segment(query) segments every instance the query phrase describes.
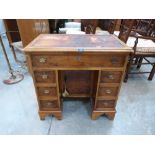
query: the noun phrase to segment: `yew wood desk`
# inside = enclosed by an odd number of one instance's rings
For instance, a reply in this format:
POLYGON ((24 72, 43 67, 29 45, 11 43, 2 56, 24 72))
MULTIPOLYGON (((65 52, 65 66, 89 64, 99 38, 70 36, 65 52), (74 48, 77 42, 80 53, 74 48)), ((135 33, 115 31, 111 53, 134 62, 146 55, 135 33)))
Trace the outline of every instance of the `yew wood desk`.
POLYGON ((112 35, 77 35, 55 34, 41 34, 28 45, 24 50, 26 54, 30 73, 32 74, 33 79, 37 96, 39 107, 39 111, 40 119, 44 120, 46 116, 51 115, 55 116, 58 119, 62 119, 62 110, 63 98, 68 97, 75 98, 82 97, 86 97, 91 99, 92 105, 92 119, 95 119, 103 114, 107 115, 110 119, 114 119, 115 113, 116 112, 115 108, 123 77, 127 62, 128 56, 131 52, 133 52, 131 48, 127 46, 116 37, 112 35))

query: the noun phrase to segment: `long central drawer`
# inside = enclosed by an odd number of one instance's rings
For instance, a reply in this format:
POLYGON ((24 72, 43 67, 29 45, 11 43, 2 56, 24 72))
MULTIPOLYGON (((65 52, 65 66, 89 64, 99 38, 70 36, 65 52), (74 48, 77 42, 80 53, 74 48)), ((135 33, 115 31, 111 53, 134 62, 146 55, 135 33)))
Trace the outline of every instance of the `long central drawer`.
POLYGON ((49 67, 123 67, 125 60, 125 56, 123 55, 112 55, 108 54, 100 55, 92 55, 78 54, 76 55, 32 55, 32 63, 33 67, 42 67, 40 68, 49 67))

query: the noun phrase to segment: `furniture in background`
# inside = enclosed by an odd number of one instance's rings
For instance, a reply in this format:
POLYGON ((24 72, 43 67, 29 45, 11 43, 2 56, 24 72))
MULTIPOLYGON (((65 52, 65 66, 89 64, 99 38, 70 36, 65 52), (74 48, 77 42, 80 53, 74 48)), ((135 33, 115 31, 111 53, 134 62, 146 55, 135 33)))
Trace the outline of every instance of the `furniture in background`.
POLYGON ((109 19, 103 19, 105 20, 101 19, 98 19, 98 26, 103 30, 108 30, 109 25, 110 21, 109 19))
POLYGON ((146 36, 151 36, 152 35, 152 31, 154 28, 155 23, 154 25, 155 20, 153 19, 137 19, 139 20, 135 20, 137 21, 136 25, 134 29, 136 29, 136 32, 137 30, 139 34, 146 36))
POLYGON ((3 34, 0 34, 0 43, 2 47, 2 50, 4 54, 4 56, 6 60, 9 70, 9 72, 11 75, 8 79, 4 80, 3 79, 3 83, 8 84, 14 84, 19 82, 23 80, 24 79, 24 75, 20 73, 14 71, 11 66, 7 53, 3 42, 2 37, 1 36, 5 33, 1 33, 3 34))
POLYGON ((25 55, 23 49, 23 45, 21 40, 19 31, 17 23, 18 22, 14 19, 4 19, 3 21, 5 26, 5 30, 6 30, 4 33, 7 37, 9 45, 13 54, 14 59, 20 69, 19 72, 23 72, 22 73, 26 71, 27 72, 26 64, 26 60, 25 55), (17 52, 19 53, 17 58, 17 52), (20 59, 19 57, 20 55, 20 59))
POLYGON ((87 33, 85 34, 95 34, 97 26, 98 26, 98 20, 96 19, 81 19, 81 30, 85 32, 87 33))
POLYGON ((54 19, 48 19, 49 26, 49 30, 50 34, 56 33, 56 20, 54 19))
POLYGON ((68 22, 68 21, 64 23, 64 27, 63 28, 59 28, 59 33, 75 34, 95 34, 97 26, 98 26, 98 20, 96 19, 83 19, 79 20, 74 20, 70 22, 68 22))
POLYGON ((115 29, 115 31, 120 31, 120 27, 121 25, 122 19, 116 19, 117 21, 115 29))
POLYGON ((21 38, 22 42, 24 47, 29 44, 32 40, 38 36, 39 34, 43 33, 47 34, 45 33, 50 33, 48 20, 46 19, 17 19, 17 23, 21 38))
MULTIPOLYGON (((10 43, 14 42, 23 41, 19 44, 24 47, 29 43, 36 37, 40 34, 43 33, 59 33, 59 29, 65 27, 65 23, 71 22, 76 23, 81 23, 81 27, 80 31, 88 33, 92 33, 94 34, 96 30, 100 32, 99 33, 103 34, 107 34, 107 29, 105 29, 104 30, 103 25, 106 25, 106 20, 102 19, 81 19, 83 20, 79 19, 16 19, 4 19, 5 27, 9 29, 7 29, 8 34, 8 38, 10 43), (100 23, 105 23, 101 25, 100 23)), ((17 47, 19 45, 18 43, 17 47)))
POLYGON ((107 31, 111 34, 114 34, 115 31, 119 31, 120 29, 121 21, 123 20, 119 19, 99 19, 98 22, 98 28, 99 26, 102 30, 107 31))
POLYGON ((135 23, 135 20, 133 19, 129 19, 125 20, 122 20, 120 27, 120 31, 118 37, 118 38, 124 42, 125 43, 127 43, 128 40, 132 30, 135 23))
POLYGON ((98 27, 99 27, 103 30, 111 32, 112 35, 114 31, 119 31, 121 22, 121 19, 98 19, 98 27), (111 29, 110 31, 110 27, 114 30, 112 31, 111 29), (113 26, 114 23, 114 28, 113 26))
POLYGON ((107 29, 110 34, 114 34, 115 29, 116 31, 116 26, 118 22, 117 23, 117 19, 113 19, 115 20, 110 20, 109 22, 108 29, 107 29))
POLYGON ((92 105, 92 119, 95 119, 103 114, 107 115, 110 119, 114 119, 116 111, 115 107, 121 86, 125 69, 126 69, 127 60, 128 56, 133 50, 127 46, 117 38, 112 35, 71 35, 63 34, 59 35, 49 34, 41 34, 28 45, 24 50, 26 54, 29 70, 33 78, 39 106, 39 115, 41 120, 45 119, 46 116, 51 115, 55 116, 58 119, 62 119, 63 98, 87 98, 91 99, 92 105))
POLYGON ((8 40, 10 46, 12 50, 11 50, 13 54, 14 58, 17 63, 22 63, 17 57, 15 50, 16 49, 23 52, 23 46, 22 44, 20 35, 17 23, 15 19, 5 19, 3 20, 5 27, 6 31, 5 35, 6 33, 8 40))
POLYGON ((36 37, 41 33, 49 33, 49 27, 48 20, 40 19, 19 19, 15 20, 9 19, 4 19, 5 29, 6 27, 6 33, 8 38, 9 44, 13 53, 14 58, 15 60, 19 65, 22 69, 27 70, 26 67, 26 60, 25 55, 23 49, 28 43, 29 43, 36 37), (16 52, 20 52, 22 55, 22 60, 19 60, 17 57, 17 56, 16 52))
POLYGON ((140 25, 139 27, 140 21, 134 20, 129 19, 131 20, 123 20, 121 24, 120 31, 118 38, 124 42, 129 46, 133 48, 134 52, 135 53, 131 53, 127 67, 125 77, 124 82, 127 82, 129 73, 130 74, 149 74, 148 80, 152 80, 153 77, 155 72, 155 62, 151 62, 147 59, 150 58, 154 58, 155 56, 155 38, 154 36, 155 32, 153 28, 155 23, 151 21, 151 25, 149 21, 148 24, 150 25, 145 27, 148 29, 146 29, 140 30, 140 25), (144 72, 139 70, 141 66, 142 65, 152 65, 152 67, 151 71, 144 72), (131 65, 137 66, 138 71, 136 71, 132 72, 131 65), (145 60, 145 62, 142 61, 145 60), (150 26, 152 27, 149 27, 150 26))
POLYGON ((82 31, 81 30, 81 23, 79 22, 66 22, 65 21, 64 26, 63 28, 59 28, 59 34, 70 34, 75 33, 73 34, 78 33, 83 33, 81 32, 86 33, 82 31))
MULTIPOLYGON (((13 46, 17 49, 19 48, 21 51, 22 43, 23 42, 25 42, 23 46, 27 45, 28 43, 41 33, 48 33, 56 31, 54 30, 58 22, 60 27, 65 25, 65 22, 75 22, 79 24, 81 21, 81 27, 83 31, 75 31, 70 29, 67 33, 68 34, 73 34, 77 33, 86 34, 84 33, 108 34, 108 32, 106 31, 101 30, 98 26, 104 26, 100 23, 108 23, 110 22, 110 25, 108 24, 107 29, 110 33, 118 35, 119 38, 126 43, 132 47, 134 47, 133 39, 134 38, 129 35, 142 35, 149 36, 153 37, 154 34, 152 30, 155 26, 154 21, 153 19, 147 20, 143 19, 134 20, 130 19, 126 19, 120 20, 122 19, 108 20, 103 20, 99 19, 99 20, 95 19, 69 20, 66 19, 62 20, 52 20, 49 22, 50 20, 38 20, 32 19, 34 20, 17 20, 15 25, 15 20, 13 25, 20 30, 20 37, 22 38, 22 42, 17 43, 12 46, 15 59, 16 61, 16 57, 13 46), (115 30, 119 30, 120 28, 120 33, 115 30), (128 38, 130 38, 129 41, 128 40, 127 42, 128 38), (27 35, 27 34, 31 34, 32 35, 27 35), (54 25, 50 25, 50 23, 52 24, 54 25), (16 47, 14 46, 17 45, 16 47)), ((135 56, 134 60, 135 60, 133 64, 138 66, 136 68, 140 68, 141 64, 144 59, 143 59, 144 57, 147 62, 149 60, 145 58, 147 57, 135 56)), ((154 75, 153 74, 154 69, 153 68, 150 75, 154 75)), ((138 39, 139 43, 138 44, 139 47, 141 39, 138 39)), ((12 22, 8 21, 8 22, 8 25, 12 22)), ((141 46, 145 46, 145 44, 143 41, 144 45, 141 46)), ((153 65, 154 64, 150 62, 150 64, 152 64, 153 65)), ((126 80, 127 78, 129 76, 126 76, 126 80)), ((80 26, 77 28, 80 29, 80 26)), ((146 72, 144 73, 148 73, 150 72, 146 72)), ((149 78, 150 80, 153 78, 149 78)), ((133 73, 136 74, 136 72, 133 73)))
MULTIPOLYGON (((155 72, 155 31, 150 29, 146 32, 148 33, 143 33, 143 35, 138 35, 136 34, 142 32, 142 31, 134 29, 131 31, 134 31, 133 35, 130 37, 129 38, 128 45, 130 46, 134 44, 133 51, 134 49, 134 52, 131 56, 127 67, 125 79, 124 81, 127 82, 129 73, 130 74, 149 74, 148 80, 152 80, 154 76, 155 72), (133 65, 137 65, 137 69, 140 69, 142 65, 152 65, 152 69, 149 71, 145 71, 131 72, 131 66, 133 65), (149 58, 154 58, 154 60, 151 60, 150 62, 149 58), (135 59, 135 63, 133 64, 134 59, 135 59)), ((152 29, 154 27, 153 25, 152 29)), ((155 22, 154 23, 155 25, 155 22)))
POLYGON ((10 43, 15 42, 21 41, 21 37, 20 36, 18 27, 16 19, 3 19, 3 20, 5 27, 8 37, 8 39, 10 43))
POLYGON ((57 19, 56 22, 56 33, 58 34, 59 33, 59 29, 62 28, 66 27, 65 26, 65 22, 69 22, 68 21, 67 19, 57 19))

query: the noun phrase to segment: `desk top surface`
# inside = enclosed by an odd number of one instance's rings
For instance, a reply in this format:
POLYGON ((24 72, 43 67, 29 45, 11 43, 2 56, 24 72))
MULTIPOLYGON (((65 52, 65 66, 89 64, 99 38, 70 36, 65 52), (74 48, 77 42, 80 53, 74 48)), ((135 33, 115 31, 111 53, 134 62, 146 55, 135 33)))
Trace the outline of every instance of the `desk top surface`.
POLYGON ((48 51, 52 52, 53 51, 61 51, 65 52, 74 51, 90 51, 88 52, 94 51, 98 51, 102 52, 106 51, 110 51, 115 52, 113 51, 126 52, 130 52, 133 50, 125 44, 116 37, 117 36, 111 35, 95 35, 91 34, 83 35, 79 34, 81 35, 56 34, 41 34, 36 38, 27 46, 25 47, 24 51, 27 52, 31 52, 35 51, 39 52, 48 51))

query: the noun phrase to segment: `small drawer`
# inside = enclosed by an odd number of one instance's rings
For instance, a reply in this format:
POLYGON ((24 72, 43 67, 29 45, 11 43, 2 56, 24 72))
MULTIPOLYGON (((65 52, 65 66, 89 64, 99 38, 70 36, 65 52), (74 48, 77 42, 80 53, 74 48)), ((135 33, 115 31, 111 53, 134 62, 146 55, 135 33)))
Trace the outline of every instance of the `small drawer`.
POLYGON ((120 83, 122 76, 122 72, 116 71, 118 72, 113 71, 115 72, 109 72, 103 71, 101 72, 100 83, 120 83))
POLYGON ((51 55, 53 56, 47 55, 33 55, 32 58, 32 63, 33 67, 38 67, 43 68, 52 67, 56 68, 57 66, 58 68, 61 67, 61 68, 68 67, 105 67, 123 67, 125 62, 125 56, 123 55, 115 55, 107 54, 99 55, 101 54, 96 55, 80 54, 80 56, 78 52, 73 55, 51 55))
POLYGON ((96 106, 96 108, 99 108, 97 109, 102 108, 100 109, 105 108, 115 108, 115 100, 98 100, 96 106))
POLYGON ((118 87, 101 87, 99 86, 98 92, 98 96, 101 96, 99 97, 104 96, 117 96, 118 91, 118 87))
POLYGON ((53 101, 49 100, 40 100, 40 110, 58 110, 59 108, 58 101, 56 100, 51 100, 53 101))
POLYGON ((41 96, 55 96, 53 97, 57 96, 57 92, 55 87, 39 87, 37 88, 38 92, 38 95, 41 96))
POLYGON ((55 73, 54 71, 34 71, 34 74, 36 82, 40 83, 38 82, 51 83, 55 83, 56 82, 56 78, 55 73))

